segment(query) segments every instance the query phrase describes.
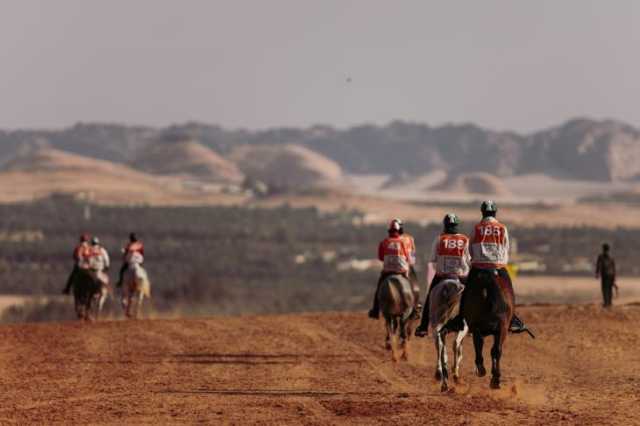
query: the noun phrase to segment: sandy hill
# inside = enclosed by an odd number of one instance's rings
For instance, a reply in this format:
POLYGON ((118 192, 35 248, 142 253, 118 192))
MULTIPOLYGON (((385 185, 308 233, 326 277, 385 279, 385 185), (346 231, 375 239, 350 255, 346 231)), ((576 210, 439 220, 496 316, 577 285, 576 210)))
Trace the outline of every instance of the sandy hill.
POLYGON ((501 196, 510 195, 510 191, 502 179, 490 174, 481 172, 469 173, 459 175, 451 179, 447 179, 443 182, 429 189, 440 191, 445 191, 453 193, 474 194, 478 194, 496 196, 501 196))
POLYGON ((230 183, 241 183, 245 177, 235 164, 223 158, 212 150, 191 139, 166 139, 153 142, 138 153, 132 165, 137 169, 155 174, 166 175, 175 175, 203 180, 230 183))
POLYGON ((334 161, 303 146, 292 144, 282 145, 245 145, 238 147, 231 152, 229 158, 236 163, 247 176, 264 182, 271 187, 285 189, 313 188, 330 186, 339 183, 342 177, 341 167, 334 161))
POLYGON ((0 190, 4 202, 37 198, 57 192, 74 194, 91 193, 96 201, 120 203, 136 202, 173 203, 179 201, 189 202, 194 195, 185 190, 177 179, 155 177, 132 169, 124 165, 86 157, 46 147, 39 147, 22 153, 4 163, 0 171, 0 190))
MULTIPOLYGON (((383 323, 366 319, 365 312, 159 320, 4 325, 0 327, 0 372, 3 386, 0 413, 3 423, 40 424, 91 422, 109 424, 165 424, 188 423, 225 424, 425 424, 461 424, 478 425, 551 424, 584 425, 629 424, 640 415, 638 400, 640 368, 635 342, 640 338, 640 309, 634 305, 617 306, 610 312, 593 305, 519 307, 520 316, 539 334, 536 341, 522 335, 508 335, 502 357, 503 389, 489 390, 489 378, 474 375, 474 354, 471 337, 465 338, 460 382, 448 393, 441 393, 439 384, 433 378, 435 358, 432 339, 412 339, 408 362, 392 363, 390 353, 384 349, 383 323), (582 325, 568 331, 569 322, 582 325)), ((490 369, 490 338, 484 346, 484 366, 490 369)))

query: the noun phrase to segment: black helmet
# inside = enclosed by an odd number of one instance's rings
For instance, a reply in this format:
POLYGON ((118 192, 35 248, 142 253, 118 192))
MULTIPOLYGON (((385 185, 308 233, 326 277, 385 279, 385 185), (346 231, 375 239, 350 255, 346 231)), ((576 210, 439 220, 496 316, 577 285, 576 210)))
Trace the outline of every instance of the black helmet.
POLYGON ((495 216, 497 212, 497 206, 495 202, 491 200, 487 200, 482 202, 481 207, 481 211, 483 215, 483 217, 490 216, 495 216))
POLYGON ((610 247, 608 243, 604 243, 602 246, 602 248, 603 252, 607 253, 608 251, 609 253, 610 247))
POLYGON ((138 240, 137 235, 133 232, 129 234, 129 238, 131 242, 134 242, 138 240))
POLYGON ((458 216, 453 213, 447 213, 443 219, 443 223, 445 231, 447 230, 451 230, 455 229, 459 226, 460 222, 460 220, 458 216))
POLYGON ((390 233, 395 232, 399 234, 403 233, 402 232, 402 221, 398 219, 392 219, 389 224, 388 228, 388 232, 390 233))

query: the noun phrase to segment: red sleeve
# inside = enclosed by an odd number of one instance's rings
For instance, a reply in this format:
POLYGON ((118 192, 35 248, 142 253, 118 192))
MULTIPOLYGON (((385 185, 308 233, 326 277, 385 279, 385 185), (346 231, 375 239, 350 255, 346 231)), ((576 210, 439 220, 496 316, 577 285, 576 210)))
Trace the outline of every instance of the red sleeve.
POLYGON ((384 241, 382 242, 380 242, 378 249, 378 258, 380 261, 384 261, 384 250, 383 245, 384 241))

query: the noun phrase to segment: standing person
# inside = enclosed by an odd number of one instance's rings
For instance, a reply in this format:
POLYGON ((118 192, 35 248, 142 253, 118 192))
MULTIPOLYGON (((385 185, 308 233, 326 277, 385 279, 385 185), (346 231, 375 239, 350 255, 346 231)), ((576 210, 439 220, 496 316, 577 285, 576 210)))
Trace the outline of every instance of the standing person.
POLYGON ((606 243, 602 245, 602 253, 597 257, 595 276, 601 279, 601 286, 603 298, 603 307, 608 308, 612 306, 612 295, 613 287, 615 286, 616 268, 614 259, 609 255, 610 246, 606 243))
POLYGON ((90 255, 89 234, 83 233, 80 237, 78 245, 74 248, 73 253, 73 257, 74 263, 72 271, 68 278, 66 285, 63 291, 63 294, 70 294, 71 287, 76 274, 79 268, 87 268, 90 255))
MULTIPOLYGON (((510 245, 507 227, 496 219, 497 211, 497 204, 489 199, 481 204, 482 221, 475 225, 471 243, 471 263, 472 267, 468 279, 468 284, 473 285, 474 280, 480 271, 494 271, 495 277, 499 277, 513 297, 514 309, 515 307, 515 296, 510 276, 506 268, 508 262, 510 245)), ((519 333, 527 330, 525 325, 514 313, 510 325, 509 331, 519 333)), ((463 296, 462 304, 466 303, 463 296)))
MULTIPOLYGON (((373 306, 368 314, 371 319, 379 319, 379 310, 378 293, 383 280, 388 276, 396 274, 405 276, 408 280, 410 267, 412 264, 410 252, 400 234, 401 224, 395 219, 390 222, 388 229, 388 237, 383 240, 379 245, 378 250, 378 259, 383 262, 383 266, 374 296, 373 306)), ((413 318, 417 318, 416 307, 414 306, 413 318)), ((417 303, 417 297, 415 297, 417 303)))
POLYGON ((94 236, 91 241, 89 264, 91 270, 95 273, 96 277, 103 285, 107 286, 109 283, 109 278, 106 273, 110 266, 110 259, 107 250, 100 244, 100 240, 94 236))
MULTIPOLYGON (((419 301, 420 290, 419 283, 415 267, 416 259, 416 247, 415 240, 413 236, 405 232, 404 227, 403 221, 396 217, 395 221, 399 224, 400 228, 399 232, 400 236, 409 252, 410 261, 409 270, 409 279, 412 286, 412 290, 419 301)), ((418 303, 416 306, 417 313, 421 312, 422 306, 418 303)))
POLYGON ((454 213, 448 213, 443 220, 443 232, 434 239, 429 260, 435 266, 435 274, 430 285, 425 301, 420 325, 416 328, 415 335, 421 337, 428 335, 430 299, 430 295, 433 289, 442 282, 447 279, 454 278, 464 283, 469 272, 471 258, 469 250, 469 239, 466 235, 459 233, 460 220, 454 213))
POLYGON ((144 260, 144 246, 143 242, 139 240, 136 234, 132 232, 129 236, 129 243, 122 249, 123 255, 123 263, 120 270, 119 275, 119 279, 116 286, 121 288, 124 274, 126 270, 129 262, 134 253, 138 253, 141 257, 142 261, 140 263, 144 260))

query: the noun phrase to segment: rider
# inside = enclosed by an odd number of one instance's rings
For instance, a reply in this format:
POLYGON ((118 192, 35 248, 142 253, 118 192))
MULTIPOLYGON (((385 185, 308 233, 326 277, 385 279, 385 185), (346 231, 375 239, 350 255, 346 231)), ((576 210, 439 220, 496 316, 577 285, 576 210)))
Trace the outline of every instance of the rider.
POLYGON ((424 306, 421 322, 415 332, 416 337, 425 337, 428 333, 429 320, 430 296, 432 290, 445 280, 452 278, 464 283, 469 272, 471 259, 469 251, 469 240, 466 235, 459 233, 459 229, 460 221, 457 215, 450 213, 443 218, 443 232, 435 238, 432 246, 431 255, 429 262, 435 265, 435 273, 428 291, 424 306))
POLYGON ((63 291, 63 294, 69 294, 75 276, 79 268, 87 269, 88 265, 88 259, 90 256, 89 236, 87 233, 83 233, 80 237, 79 244, 74 248, 73 255, 74 265, 71 273, 68 278, 66 285, 63 291))
POLYGON ((392 220, 394 220, 399 224, 400 228, 399 232, 400 236, 409 252, 410 259, 409 274, 409 279, 412 285, 414 293, 419 294, 419 287, 416 270, 415 271, 416 253, 416 247, 414 237, 404 231, 403 220, 396 218, 392 220))
MULTIPOLYGON (((491 270, 495 271, 496 276, 500 276, 508 286, 508 290, 513 296, 515 306, 515 297, 510 276, 506 268, 508 262, 510 245, 507 227, 496 219, 497 209, 497 204, 493 201, 489 200, 483 202, 481 205, 482 220, 474 226, 474 232, 471 244, 472 267, 469 276, 468 282, 472 283, 474 277, 481 271, 491 270)), ((517 333, 526 331, 526 326, 514 313, 510 326, 510 331, 517 333)))
POLYGON ((134 253, 138 253, 141 259, 144 260, 144 246, 143 242, 139 240, 136 234, 132 232, 129 236, 129 242, 126 247, 122 249, 123 255, 123 263, 119 273, 119 279, 116 287, 121 287, 122 285, 124 273, 127 269, 128 263, 134 254, 134 253))
MULTIPOLYGON (((401 229, 401 224, 397 219, 393 219, 390 223, 388 229, 388 238, 386 238, 379 244, 378 251, 378 259, 383 262, 383 269, 380 275, 374 297, 373 307, 368 314, 371 319, 379 319, 379 311, 378 292, 384 279, 390 275, 399 274, 409 278, 409 269, 412 264, 412 260, 410 252, 405 242, 401 237, 400 231, 401 229)), ((416 303, 411 317, 417 318, 417 311, 420 307, 417 304, 418 297, 415 296, 416 303)))
POLYGON ((89 261, 90 269, 95 272, 98 280, 104 285, 108 285, 109 281, 109 276, 105 273, 110 268, 110 259, 108 253, 104 247, 100 245, 100 240, 94 236, 91 240, 91 244, 89 261))

